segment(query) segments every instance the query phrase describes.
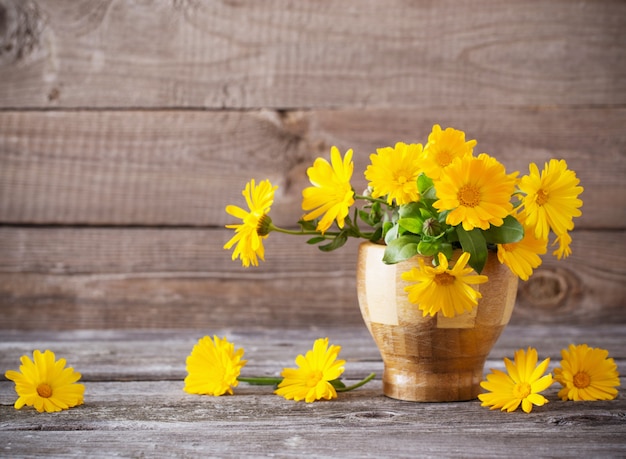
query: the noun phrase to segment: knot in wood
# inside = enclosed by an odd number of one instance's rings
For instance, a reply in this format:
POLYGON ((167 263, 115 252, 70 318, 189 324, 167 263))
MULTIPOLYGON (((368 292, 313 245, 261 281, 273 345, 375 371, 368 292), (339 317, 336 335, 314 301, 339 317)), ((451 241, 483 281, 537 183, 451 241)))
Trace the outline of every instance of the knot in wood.
POLYGON ((567 297, 570 289, 566 277, 560 273, 551 270, 543 269, 535 272, 525 284, 523 284, 521 289, 526 300, 534 306, 544 308, 555 308, 561 305, 567 297))
POLYGON ((37 6, 34 2, 28 1, 16 2, 0 3, 0 63, 11 63, 22 60, 33 52, 40 44, 40 38, 45 24, 37 6))
POLYGON ((542 267, 533 273, 527 282, 520 283, 517 299, 519 307, 514 312, 519 317, 524 317, 535 323, 539 322, 552 323, 566 319, 570 320, 575 316, 584 314, 585 310, 580 306, 583 299, 582 283, 576 274, 571 270, 558 267, 542 267))

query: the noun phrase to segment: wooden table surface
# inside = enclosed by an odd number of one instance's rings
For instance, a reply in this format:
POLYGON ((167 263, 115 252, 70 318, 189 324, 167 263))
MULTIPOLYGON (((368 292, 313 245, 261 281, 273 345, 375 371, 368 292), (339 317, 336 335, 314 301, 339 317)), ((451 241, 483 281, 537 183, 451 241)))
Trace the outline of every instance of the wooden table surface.
MULTIPOLYGON (((382 361, 365 327, 341 328, 296 330, 264 329, 233 329, 212 331, 184 330, 128 330, 52 332, 0 331, 0 371, 19 368, 19 357, 36 349, 51 349, 82 374, 86 388, 84 405, 57 413, 37 413, 33 408, 14 409, 15 394, 11 380, 0 381, 0 457, 299 457, 542 457, 626 457, 626 398, 622 390, 614 401, 584 402, 564 402, 557 399, 558 383, 545 392, 551 402, 527 414, 521 411, 506 413, 481 407, 479 401, 448 403, 413 403, 394 400, 381 395, 382 361), (347 360, 344 381, 353 382, 375 371, 377 378, 362 388, 340 394, 338 400, 306 403, 289 401, 272 394, 272 388, 239 384, 233 396, 212 397, 187 394, 182 390, 186 358, 197 339, 206 334, 225 336, 244 349, 248 362, 241 376, 277 375, 283 367, 292 366, 295 356, 308 350, 316 338, 328 336, 332 343, 342 345, 341 357, 347 360)), ((536 346, 541 358, 552 357, 551 369, 558 365, 560 349, 574 342, 608 349, 623 377, 626 366, 626 329, 624 325, 593 327, 507 327, 490 356, 485 368, 503 368, 502 358, 523 347, 536 346)))

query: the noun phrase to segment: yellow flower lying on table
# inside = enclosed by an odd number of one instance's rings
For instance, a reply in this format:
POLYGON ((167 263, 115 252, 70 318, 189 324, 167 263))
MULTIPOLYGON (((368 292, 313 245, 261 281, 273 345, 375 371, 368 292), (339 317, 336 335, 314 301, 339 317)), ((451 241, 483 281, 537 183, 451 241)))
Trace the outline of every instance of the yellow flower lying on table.
POLYGON ((81 374, 70 367, 65 368, 66 360, 62 358, 57 361, 54 353, 47 349, 44 353, 36 349, 33 353, 33 360, 24 355, 21 359, 20 371, 8 370, 4 376, 15 383, 15 388, 18 398, 14 405, 15 409, 20 409, 24 406, 32 406, 39 412, 56 412, 83 404, 85 386, 76 382, 81 378, 81 374))
POLYGON ((527 280, 541 263, 540 255, 546 254, 550 236, 558 247, 553 253, 559 259, 569 256, 572 238, 569 233, 574 227, 573 219, 581 215, 582 202, 579 197, 583 190, 574 171, 570 170, 564 160, 550 160, 541 172, 536 164, 530 162, 528 175, 518 178, 518 172, 507 173, 504 166, 493 157, 484 153, 474 156, 475 140, 466 141, 464 131, 434 125, 426 145, 398 142, 392 147, 379 148, 369 156, 370 162, 363 174, 369 186, 362 194, 357 194, 351 184, 353 169, 353 150, 348 150, 343 157, 335 145, 330 150, 330 161, 318 157, 306 171, 312 186, 303 189, 301 206, 304 213, 296 231, 275 226, 269 214, 276 188, 267 180, 247 183, 243 192, 249 211, 230 205, 226 207, 226 212, 242 222, 226 226, 235 229, 235 235, 223 246, 226 250, 235 246, 231 259, 240 259, 243 266, 258 265, 258 259, 264 260, 264 241, 272 231, 308 237, 308 244, 319 244, 321 251, 332 251, 344 245, 349 238, 359 238, 386 245, 383 262, 392 264, 420 255, 432 257, 435 267, 454 265, 447 278, 449 288, 441 288, 442 272, 437 271, 434 284, 432 267, 422 265, 404 279, 415 284, 407 287, 410 301, 431 317, 441 311, 446 316, 460 314, 474 308, 481 297, 468 278, 480 284, 484 279, 480 275, 490 251, 497 252, 498 260, 523 280, 527 280), (473 276, 457 275, 467 264, 477 273, 473 276), (458 248, 462 255, 454 254, 458 248))
POLYGON ((608 351, 600 348, 592 348, 585 344, 577 345, 572 344, 568 348, 561 351, 562 358, 561 367, 555 369, 555 380, 563 386, 557 395, 564 400, 584 401, 603 400, 611 400, 615 398, 618 392, 616 388, 620 386, 619 374, 613 358, 608 358, 608 351))
POLYGON ((212 339, 206 336, 199 340, 186 360, 186 367, 188 374, 184 381, 184 389, 187 393, 219 396, 226 393, 233 394, 232 387, 236 387, 241 369, 247 361, 241 359, 245 350, 239 349, 235 352, 234 345, 226 340, 226 338, 220 339, 216 336, 212 339))
POLYGON ((488 406, 492 409, 499 409, 509 412, 515 411, 521 405, 524 412, 531 413, 533 405, 542 406, 549 401, 541 393, 553 383, 552 374, 544 375, 551 359, 547 358, 537 365, 538 357, 536 349, 529 347, 527 351, 521 349, 515 352, 514 362, 505 357, 504 361, 508 373, 492 368, 492 373, 487 375, 487 380, 480 383, 482 387, 490 392, 479 394, 478 398, 483 402, 481 406, 488 406))
POLYGON ((312 349, 304 355, 298 355, 295 361, 299 368, 285 368, 280 375, 284 378, 279 384, 275 393, 287 399, 298 401, 304 400, 308 403, 322 399, 330 400, 338 397, 335 388, 331 382, 339 379, 344 370, 345 360, 336 360, 342 347, 334 345, 328 346, 328 338, 316 340, 312 349))
POLYGON ((237 386, 240 381, 255 385, 268 385, 277 386, 275 393, 289 399, 310 402, 322 399, 332 399, 337 397, 336 391, 345 392, 362 386, 375 377, 373 373, 354 385, 347 387, 339 379, 344 370, 344 360, 336 360, 341 347, 334 345, 328 346, 328 338, 316 340, 312 350, 308 351, 305 356, 299 355, 296 359, 299 369, 284 369, 280 377, 241 377, 240 372, 248 361, 242 359, 245 350, 241 348, 235 351, 234 344, 229 342, 226 338, 220 339, 216 336, 212 339, 206 336, 199 340, 186 360, 187 375, 184 388, 186 392, 194 394, 220 396, 226 394, 233 394, 232 388, 237 386))
POLYGON ((566 349, 561 350, 561 367, 555 368, 555 378, 550 374, 543 376, 550 361, 549 357, 537 365, 537 351, 529 347, 527 352, 520 350, 516 351, 514 363, 504 358, 507 373, 494 369, 480 385, 489 392, 478 395, 484 406, 509 412, 514 411, 521 405, 525 413, 530 413, 533 405, 541 406, 549 401, 540 394, 556 380, 564 387, 557 394, 563 400, 585 401, 610 400, 615 398, 618 392, 616 388, 620 386, 619 376, 614 359, 608 357, 608 351, 600 348, 592 348, 585 344, 577 345, 572 344, 566 349))

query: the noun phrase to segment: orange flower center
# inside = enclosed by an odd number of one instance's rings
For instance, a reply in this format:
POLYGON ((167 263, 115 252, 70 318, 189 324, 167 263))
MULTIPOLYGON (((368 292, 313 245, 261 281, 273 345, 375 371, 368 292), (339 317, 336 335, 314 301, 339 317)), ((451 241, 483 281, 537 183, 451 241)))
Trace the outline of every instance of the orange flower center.
POLYGON ((38 395, 43 398, 48 398, 52 396, 52 388, 46 383, 42 383, 38 385, 36 390, 37 390, 38 395))
POLYGON ((531 392, 531 385, 526 382, 523 382, 516 384, 513 389, 513 396, 516 398, 523 399, 527 397, 531 392))
POLYGON ((439 273, 435 275, 434 280, 437 285, 440 285, 445 286, 453 284, 456 278, 455 276, 450 274, 446 272, 442 272, 444 273, 439 273))
POLYGON ((583 372, 579 372, 574 375, 573 382, 574 386, 580 389, 583 389, 589 386, 591 382, 591 379, 587 373, 583 372))
POLYGON ((312 372, 308 375, 308 377, 306 383, 308 387, 314 387, 321 381, 323 376, 321 371, 317 370, 312 372))
POLYGON ((536 201, 537 205, 542 206, 548 201, 548 193, 543 190, 544 189, 540 189, 539 191, 538 189, 536 201))
POLYGON ((440 167, 445 167, 449 165, 452 161, 452 156, 448 151, 444 150, 443 151, 439 151, 437 154, 436 161, 440 167))
POLYGON ((475 186, 471 184, 466 184, 461 187, 457 193, 457 198, 461 206, 468 207, 475 207, 480 204, 481 196, 480 190, 475 186))

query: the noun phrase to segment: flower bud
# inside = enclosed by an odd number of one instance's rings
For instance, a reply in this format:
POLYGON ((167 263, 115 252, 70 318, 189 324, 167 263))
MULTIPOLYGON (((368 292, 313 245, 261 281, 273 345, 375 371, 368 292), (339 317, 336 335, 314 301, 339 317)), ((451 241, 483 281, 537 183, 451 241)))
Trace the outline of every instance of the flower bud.
POLYGON ((429 236, 437 236, 441 230, 441 226, 440 222, 436 219, 431 217, 425 220, 422 227, 423 234, 429 236))

